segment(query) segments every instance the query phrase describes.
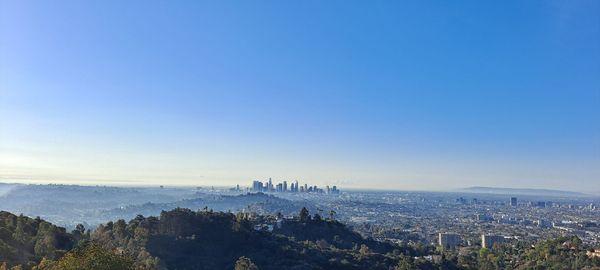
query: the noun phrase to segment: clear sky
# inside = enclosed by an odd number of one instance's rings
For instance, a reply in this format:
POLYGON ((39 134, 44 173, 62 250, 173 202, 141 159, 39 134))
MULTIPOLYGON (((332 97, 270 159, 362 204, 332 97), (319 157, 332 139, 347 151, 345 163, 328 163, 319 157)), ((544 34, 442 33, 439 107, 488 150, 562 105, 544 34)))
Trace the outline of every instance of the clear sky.
POLYGON ((442 190, 476 185, 600 191, 600 1, 148 1, 0 1, 0 182, 31 182, 211 185, 249 184, 252 179, 297 179, 304 182, 355 187, 442 190))

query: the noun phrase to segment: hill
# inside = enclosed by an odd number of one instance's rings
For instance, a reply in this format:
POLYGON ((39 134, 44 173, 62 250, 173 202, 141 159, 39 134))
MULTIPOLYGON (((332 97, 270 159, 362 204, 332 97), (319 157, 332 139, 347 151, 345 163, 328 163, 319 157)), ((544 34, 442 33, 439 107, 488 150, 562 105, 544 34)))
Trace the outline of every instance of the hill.
POLYGON ((113 209, 100 211, 99 215, 108 220, 123 219, 127 220, 139 215, 149 216, 158 215, 163 211, 177 208, 200 209, 211 209, 215 211, 230 212, 241 212, 239 211, 253 212, 261 214, 271 214, 280 213, 286 215, 290 215, 297 212, 301 207, 306 207, 312 210, 317 209, 311 202, 301 202, 293 201, 270 195, 263 193, 247 193, 238 195, 199 195, 195 198, 181 200, 173 202, 163 203, 147 203, 134 205, 130 205, 113 209))
POLYGON ((541 196, 564 197, 578 197, 589 196, 591 195, 579 192, 557 190, 545 189, 532 189, 528 188, 524 189, 516 188, 508 188, 490 187, 486 187, 476 186, 463 189, 460 190, 465 192, 480 193, 497 194, 516 195, 524 195, 541 196))
POLYGON ((27 266, 31 266, 36 264, 43 258, 55 259, 59 258, 72 248, 78 238, 77 236, 66 232, 64 228, 58 227, 38 218, 33 219, 28 217, 15 215, 4 211, 0 211, 0 262, 6 262, 9 266, 21 264, 27 266))
MULTIPOLYGON (((255 228, 269 223, 272 217, 253 217, 249 215, 207 211, 192 211, 188 209, 179 208, 169 211, 163 211, 158 218, 140 216, 127 223, 122 220, 102 225, 91 235, 91 239, 106 248, 121 248, 137 259, 136 266, 153 269, 232 269, 237 259, 243 256, 249 258, 261 269, 388 269, 398 262, 391 257, 370 251, 380 248, 374 242, 361 238, 343 225, 334 221, 318 220, 288 220, 281 226, 305 226, 304 230, 286 231, 288 235, 265 231, 255 228), (343 240, 341 245, 331 239, 331 244, 325 239, 311 241, 320 229, 328 228, 332 234, 343 240), (349 245, 351 249, 343 249, 349 245)), ((395 253, 404 253, 399 247, 395 247, 395 253)), ((394 247, 390 245, 388 251, 393 252, 394 247)))
POLYGON ((215 212, 208 210, 196 211, 179 208, 169 211, 162 211, 159 217, 137 217, 128 222, 121 220, 104 224, 91 233, 85 232, 81 226, 71 233, 38 218, 34 219, 0 211, 0 269, 24 270, 54 270, 77 269, 106 270, 141 269, 152 270, 177 269, 260 269, 264 270, 279 269, 301 270, 306 269, 380 269, 384 270, 397 269, 597 269, 600 265, 600 258, 587 257, 588 250, 577 237, 564 237, 543 241, 534 245, 504 245, 490 250, 483 248, 467 247, 463 253, 451 249, 436 250, 431 246, 400 246, 363 238, 341 223, 334 220, 324 219, 317 214, 311 216, 304 207, 295 218, 284 219, 280 216, 265 216, 252 214, 215 212))

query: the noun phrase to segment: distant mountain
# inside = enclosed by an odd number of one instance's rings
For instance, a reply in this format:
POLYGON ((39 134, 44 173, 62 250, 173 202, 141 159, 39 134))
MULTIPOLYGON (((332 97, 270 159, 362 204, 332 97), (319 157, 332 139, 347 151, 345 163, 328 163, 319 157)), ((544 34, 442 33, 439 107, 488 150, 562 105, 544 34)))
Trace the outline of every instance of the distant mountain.
POLYGON ((111 217, 105 218, 98 213, 102 211, 112 209, 116 207, 123 207, 147 203, 165 203, 177 201, 184 199, 197 197, 194 190, 190 189, 146 188, 131 188, 100 186, 86 186, 68 185, 4 184, 0 184, 0 210, 16 213, 22 213, 27 216, 40 217, 52 223, 72 229, 79 223, 88 224, 93 226, 115 219, 111 217))
POLYGON ((547 189, 518 188, 510 188, 488 187, 476 186, 462 189, 460 190, 465 192, 480 193, 501 194, 514 195, 528 195, 547 196, 570 197, 579 197, 590 196, 590 194, 583 193, 579 192, 567 191, 547 189))
POLYGON ((1 197, 7 194, 18 186, 18 184, 12 184, 0 183, 0 197, 1 197))
POLYGON ((263 193, 249 193, 232 196, 230 195, 214 195, 198 194, 197 198, 183 200, 165 203, 147 203, 127 206, 100 211, 99 214, 102 218, 107 220, 120 219, 128 220, 133 218, 137 215, 150 216, 158 215, 164 210, 168 210, 176 208, 187 208, 196 210, 206 208, 216 211, 229 212, 239 212, 243 211, 261 214, 273 214, 280 213, 284 215, 290 215, 296 213, 300 208, 305 207, 314 212, 318 208, 311 203, 292 201, 263 193))

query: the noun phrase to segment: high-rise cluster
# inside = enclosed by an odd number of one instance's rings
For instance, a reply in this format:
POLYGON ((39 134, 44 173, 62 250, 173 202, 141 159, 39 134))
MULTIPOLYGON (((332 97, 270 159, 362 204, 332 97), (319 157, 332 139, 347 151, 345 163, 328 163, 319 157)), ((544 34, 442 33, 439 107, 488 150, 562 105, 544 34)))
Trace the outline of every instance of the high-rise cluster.
POLYGON ((309 186, 308 184, 300 185, 298 181, 291 182, 288 190, 288 182, 284 181, 280 183, 274 185, 272 180, 270 177, 267 181, 263 182, 256 180, 253 181, 252 186, 252 190, 258 192, 303 192, 316 193, 335 194, 339 194, 340 190, 335 185, 331 187, 327 185, 324 189, 317 186, 309 186))

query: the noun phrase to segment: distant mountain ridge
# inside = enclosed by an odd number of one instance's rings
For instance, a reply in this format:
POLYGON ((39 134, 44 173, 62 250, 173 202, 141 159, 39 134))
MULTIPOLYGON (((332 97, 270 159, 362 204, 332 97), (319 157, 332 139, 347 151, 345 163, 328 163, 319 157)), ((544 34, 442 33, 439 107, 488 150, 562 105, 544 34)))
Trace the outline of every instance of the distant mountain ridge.
POLYGON ((229 212, 251 211, 261 214, 271 214, 280 213, 286 215, 290 215, 297 212, 297 210, 306 207, 311 211, 317 211, 317 207, 311 203, 305 202, 298 202, 292 201, 264 193, 250 193, 235 195, 210 195, 198 193, 198 197, 196 198, 164 203, 148 203, 132 205, 101 211, 99 213, 105 220, 118 219, 123 219, 127 220, 132 218, 139 214, 146 216, 151 216, 160 214, 164 210, 168 210, 176 208, 203 209, 205 207, 216 211, 229 212))
POLYGON ((591 196, 593 195, 580 192, 569 191, 546 189, 524 188, 512 188, 492 187, 475 186, 461 189, 461 191, 477 193, 505 194, 522 195, 529 195, 552 196, 557 196, 578 197, 591 196))

